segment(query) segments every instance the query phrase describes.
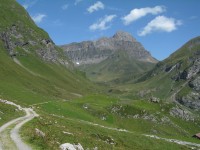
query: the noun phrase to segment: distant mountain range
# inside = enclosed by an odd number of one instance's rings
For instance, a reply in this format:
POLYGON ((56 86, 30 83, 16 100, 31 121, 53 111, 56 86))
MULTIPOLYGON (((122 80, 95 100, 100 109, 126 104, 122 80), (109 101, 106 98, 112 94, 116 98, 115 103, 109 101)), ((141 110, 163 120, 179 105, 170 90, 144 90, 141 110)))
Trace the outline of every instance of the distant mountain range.
POLYGON ((70 58, 75 65, 92 64, 99 63, 104 60, 106 59, 117 51, 123 51, 127 53, 130 58, 141 61, 155 63, 157 62, 157 60, 151 56, 151 54, 146 50, 144 48, 141 44, 141 43, 137 42, 129 33, 121 31, 118 31, 114 36, 110 38, 105 37, 98 39, 100 40, 92 41, 86 41, 79 43, 73 43, 61 46, 61 47, 69 58, 70 58))
POLYGON ((97 81, 107 81, 120 80, 126 76, 132 76, 137 74, 148 70, 158 62, 155 58, 153 58, 149 52, 143 47, 141 43, 137 42, 135 38, 133 38, 128 32, 119 31, 113 36, 109 38, 105 37, 99 39, 95 41, 86 41, 79 43, 73 43, 66 45, 61 46, 65 53, 75 65, 85 71, 90 79, 97 81))

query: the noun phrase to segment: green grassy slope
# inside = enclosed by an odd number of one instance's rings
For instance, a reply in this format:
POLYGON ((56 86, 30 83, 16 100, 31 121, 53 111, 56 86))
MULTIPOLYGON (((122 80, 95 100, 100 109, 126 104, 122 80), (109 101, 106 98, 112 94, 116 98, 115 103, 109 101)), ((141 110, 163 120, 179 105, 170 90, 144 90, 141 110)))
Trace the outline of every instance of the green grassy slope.
POLYGON ((140 95, 144 95, 142 96, 148 98, 153 95, 162 99, 170 99, 171 96, 180 89, 181 93, 184 95, 193 90, 185 83, 189 82, 198 76, 199 76, 199 72, 193 77, 190 79, 186 79, 183 74, 185 70, 187 73, 191 67, 195 65, 195 61, 199 58, 200 41, 200 37, 196 37, 188 42, 179 49, 168 58, 158 63, 153 69, 142 76, 139 79, 130 81, 128 82, 130 83, 122 85, 116 88, 123 91, 124 91, 126 96, 130 97, 134 95, 140 97, 140 95), (126 90, 121 90, 124 89, 126 90))
POLYGON ((124 51, 121 50, 114 53, 114 54, 105 60, 99 63, 90 65, 81 66, 80 69, 86 72, 87 77, 91 80, 95 82, 109 82, 113 84, 120 83, 124 83, 128 81, 136 78, 137 76, 138 75, 153 68, 155 64, 146 62, 139 61, 135 59, 129 57, 127 53, 124 51))
MULTIPOLYGON (((40 49, 45 49, 44 45, 40 44, 33 45, 29 44, 24 47, 20 45, 16 46, 13 46, 13 51, 17 52, 15 57, 10 57, 9 50, 6 46, 6 42, 0 39, 0 78, 1 82, 0 87, 0 94, 3 98, 15 101, 22 104, 29 104, 58 99, 65 99, 70 98, 77 97, 78 94, 82 95, 87 93, 88 89, 94 89, 92 84, 86 79, 82 73, 74 69, 70 69, 72 67, 68 65, 69 69, 64 66, 56 62, 54 63, 50 61, 45 61, 35 53, 40 49), (15 58, 20 65, 14 62, 15 58)), ((37 42, 37 39, 50 39, 47 33, 42 30, 36 26, 22 6, 18 5, 16 1, 10 0, 2 0, 0 7, 0 16, 1 20, 0 27, 0 35, 6 32, 12 36, 9 42, 14 43, 20 42, 20 40, 25 41, 32 41, 37 42), (21 38, 14 38, 11 29, 14 23, 17 29, 17 33, 21 38)), ((55 48, 60 55, 62 57, 62 50, 56 47, 55 48)), ((68 61, 67 58, 63 58, 64 60, 68 61)))
POLYGON ((81 73, 77 71, 72 71, 68 70, 63 66, 45 62, 38 58, 34 56, 30 56, 22 57, 18 58, 21 63, 27 68, 37 74, 35 75, 26 70, 22 67, 15 63, 7 54, 5 49, 1 45, 0 58, 1 66, 0 64, 1 71, 0 75, 1 83, 0 85, 1 97, 11 100, 15 100, 22 104, 29 104, 41 102, 51 100, 60 99, 64 99, 76 97, 74 93, 81 94, 86 94, 88 90, 93 85, 88 81, 87 81, 81 73))
POLYGON ((136 101, 121 101, 118 99, 107 96, 97 95, 91 95, 85 97, 76 99, 69 101, 56 101, 34 106, 34 107, 41 116, 33 121, 24 126, 23 137, 29 142, 40 146, 36 146, 37 149, 57 149, 61 143, 81 143, 84 148, 91 148, 98 147, 98 149, 148 149, 188 149, 187 147, 159 140, 148 138, 141 134, 153 134, 162 137, 171 138, 193 142, 198 144, 200 141, 191 137, 194 133, 198 132, 199 127, 198 122, 191 124, 191 123, 169 115, 169 111, 173 106, 172 104, 162 103, 158 104, 140 100, 136 101), (35 128, 39 129, 47 135, 44 137, 38 136, 35 132, 35 128), (115 131, 119 129, 125 129, 129 132, 115 131))

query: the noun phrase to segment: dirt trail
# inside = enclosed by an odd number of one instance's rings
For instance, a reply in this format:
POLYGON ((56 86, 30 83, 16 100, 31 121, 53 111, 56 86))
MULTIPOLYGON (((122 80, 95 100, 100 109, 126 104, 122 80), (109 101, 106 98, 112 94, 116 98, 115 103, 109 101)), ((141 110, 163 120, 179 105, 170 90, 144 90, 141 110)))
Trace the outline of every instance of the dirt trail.
POLYGON ((163 140, 169 142, 175 143, 181 145, 192 147, 196 147, 200 148, 200 144, 190 142, 178 140, 176 139, 171 139, 159 137, 155 135, 145 135, 144 133, 144 136, 157 139, 159 140, 163 140))
MULTIPOLYGON (((149 137, 152 138, 159 140, 163 140, 171 143, 175 143, 181 145, 186 146, 193 149, 198 149, 196 148, 200 149, 200 144, 196 143, 189 142, 175 139, 172 139, 159 137, 155 135, 140 134, 143 136, 149 137)), ((116 128, 104 126, 99 124, 94 123, 82 120, 69 118, 66 117, 53 114, 51 114, 52 116, 57 117, 64 119, 75 121, 79 122, 80 123, 86 124, 94 126, 96 126, 110 130, 113 130, 119 132, 124 132, 132 134, 136 134, 136 132, 128 131, 130 130, 116 128)))
POLYGON ((0 102, 1 102, 18 107, 18 109, 25 111, 26 115, 24 117, 20 117, 12 120, 8 122, 2 126, 0 128, 0 150, 7 149, 11 149, 16 148, 19 150, 32 150, 32 148, 22 141, 22 140, 19 134, 19 131, 22 126, 29 121, 33 119, 33 118, 39 116, 30 108, 23 108, 19 105, 16 104, 12 102, 10 102, 6 100, 1 100, 0 98, 0 102), (7 144, 10 143, 9 145, 7 144))

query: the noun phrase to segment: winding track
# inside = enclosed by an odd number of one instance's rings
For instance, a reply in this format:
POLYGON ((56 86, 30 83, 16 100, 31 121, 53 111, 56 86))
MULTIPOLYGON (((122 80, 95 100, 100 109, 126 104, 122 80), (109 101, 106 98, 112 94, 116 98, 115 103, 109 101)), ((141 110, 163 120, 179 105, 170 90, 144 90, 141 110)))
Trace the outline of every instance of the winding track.
MULTIPOLYGON (((191 149, 196 149, 200 150, 200 144, 198 143, 189 142, 175 139, 163 138, 155 135, 141 134, 143 136, 159 140, 162 140, 168 142, 177 144, 185 146, 191 149)), ((90 125, 95 126, 96 126, 110 130, 113 130, 119 132, 125 132, 127 133, 134 134, 136 133, 125 129, 114 128, 105 126, 98 124, 82 120, 77 119, 73 119, 62 116, 57 115, 53 114, 49 114, 52 116, 64 119, 75 121, 81 123, 90 125)))
MULTIPOLYGON (((32 150, 32 148, 30 146, 23 142, 19 134, 19 131, 22 126, 29 121, 33 119, 33 118, 39 116, 30 108, 23 108, 19 105, 16 104, 12 102, 10 102, 6 100, 1 100, 0 98, 0 102, 1 102, 12 105, 18 107, 18 109, 25 111, 26 115, 25 116, 14 119, 8 122, 2 126, 0 128, 0 133, 1 137, 3 135, 11 138, 11 140, 13 140, 8 142, 13 144, 10 145, 13 149, 13 145, 19 150, 32 150), (9 130, 10 132, 5 132, 7 131, 5 130, 9 130), (11 135, 6 135, 6 134, 10 134, 11 135), (11 128, 11 132, 10 130, 10 126, 11 128), (14 144, 13 143, 14 141, 14 144)), ((4 146, 9 147, 9 145, 3 145, 8 141, 2 141, 2 143, 0 143, 0 150, 3 150, 4 146)), ((10 140, 9 138, 7 139, 2 138, 4 139, 2 140, 10 140)))
MULTIPOLYGON (((26 114, 24 117, 20 117, 12 120, 0 127, 0 135, 5 131, 11 126, 15 126, 11 128, 11 132, 8 132, 8 135, 9 133, 12 140, 15 144, 18 150, 32 150, 32 148, 30 146, 23 142, 19 134, 19 131, 22 126, 29 121, 38 116, 32 109, 28 108, 23 108, 19 105, 16 105, 15 103, 0 99, 0 102, 3 102, 18 107, 18 109, 24 110, 26 114)), ((149 135, 141 134, 144 136, 156 139, 174 143, 186 146, 188 146, 191 148, 200 148, 200 144, 196 143, 189 142, 173 139, 162 138, 154 135, 149 135)), ((104 126, 81 120, 76 120, 76 121, 95 126, 97 126, 111 130, 113 130, 121 132, 133 133, 135 133, 127 130, 114 128, 104 126)), ((4 150, 4 146, 1 142, 0 145, 0 150, 4 150)), ((53 115, 51 116, 59 117, 63 118, 63 116, 59 116, 51 114, 53 115)), ((68 119, 70 118, 66 118, 64 119, 68 119)), ((14 150, 13 147, 12 149, 14 150)), ((5 134, 7 134, 6 132, 5 134)))

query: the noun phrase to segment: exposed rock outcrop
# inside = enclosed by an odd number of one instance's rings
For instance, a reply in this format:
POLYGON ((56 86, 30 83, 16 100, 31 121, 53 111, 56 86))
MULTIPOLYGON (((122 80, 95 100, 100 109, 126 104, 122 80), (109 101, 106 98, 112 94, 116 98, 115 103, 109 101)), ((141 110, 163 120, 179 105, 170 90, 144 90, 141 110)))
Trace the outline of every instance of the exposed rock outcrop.
POLYGON ((60 149, 63 150, 84 150, 81 144, 79 142, 76 146, 76 144, 65 143, 61 145, 60 144, 60 149))
POLYGON ((200 111, 200 93, 198 92, 191 92, 185 96, 182 97, 178 99, 178 102, 184 105, 189 108, 199 111, 200 111))
POLYGON ((6 30, 2 32, 0 32, 0 40, 2 40, 5 48, 8 52, 8 53, 11 57, 22 56, 26 56, 26 55, 31 53, 35 55, 35 54, 45 61, 49 61, 50 62, 63 64, 64 65, 68 67, 69 63, 66 56, 63 56, 62 52, 59 49, 53 42, 49 37, 47 38, 44 36, 39 36, 37 32, 32 30, 32 28, 25 28, 23 24, 19 23, 15 24, 11 26, 6 28, 6 30))
POLYGON ((110 56, 115 52, 119 50, 125 51, 127 52, 129 57, 135 59, 147 62, 156 63, 157 61, 151 56, 149 52, 145 50, 143 46, 133 38, 130 34, 125 32, 119 31, 113 37, 109 38, 105 37, 100 39, 96 41, 87 41, 79 43, 73 43, 66 45, 61 46, 65 52, 66 55, 71 59, 73 63, 78 65, 87 64, 91 64, 98 63, 104 60, 110 56))
POLYGON ((198 59, 195 59, 192 66, 182 72, 180 76, 181 79, 190 79, 196 75, 200 72, 200 58, 196 58, 198 59))
POLYGON ((160 99, 156 97, 153 97, 153 95, 150 99, 151 102, 155 103, 159 103, 160 101, 160 99))
POLYGON ((35 133, 39 136, 44 138, 46 134, 40 130, 36 128, 35 129, 35 133))
POLYGON ((180 118, 187 121, 194 121, 195 119, 195 118, 191 112, 187 110, 176 107, 173 107, 170 111, 170 115, 176 117, 180 118))
POLYGON ((200 76, 198 76, 198 77, 189 83, 189 86, 195 90, 196 91, 200 91, 200 76))

